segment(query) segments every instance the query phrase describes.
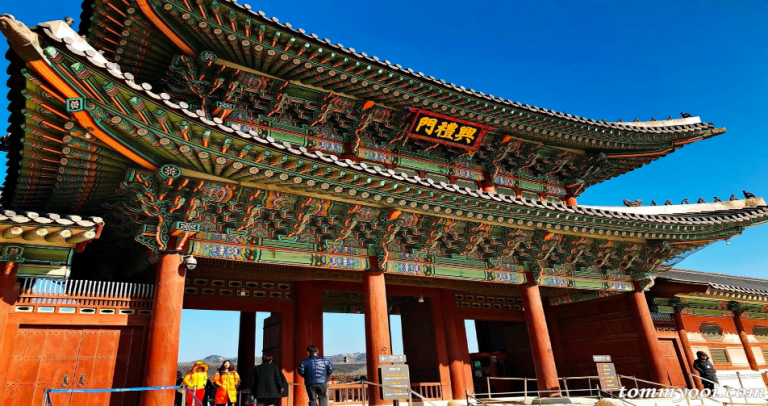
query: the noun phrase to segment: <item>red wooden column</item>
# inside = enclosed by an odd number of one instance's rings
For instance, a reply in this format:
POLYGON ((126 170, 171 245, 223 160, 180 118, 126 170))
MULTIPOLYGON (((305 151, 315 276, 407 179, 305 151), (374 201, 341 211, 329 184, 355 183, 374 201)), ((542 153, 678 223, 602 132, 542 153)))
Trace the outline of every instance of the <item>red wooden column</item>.
MULTIPOLYGON (((295 315, 294 319, 295 339, 293 344, 294 352, 294 363, 297 365, 302 360, 308 357, 306 348, 311 345, 317 346, 321 355, 323 354, 322 329, 323 329, 322 318, 322 292, 316 287, 312 281, 302 281, 296 283, 295 296, 295 315)), ((303 385, 304 381, 298 374, 294 374, 294 381, 300 385, 294 386, 294 405, 303 405, 308 404, 308 397, 305 389, 303 385)))
POLYGON ((733 317, 736 328, 745 351, 747 359, 751 369, 755 371, 760 371, 757 363, 751 346, 748 339, 748 335, 744 328, 743 323, 741 317, 742 312, 738 311, 733 311, 733 317))
MULTIPOLYGON (((675 306, 673 317, 676 329, 678 333, 681 345, 682 345, 687 367, 685 373, 689 368, 693 374, 699 375, 697 371, 692 369, 692 363, 696 359, 692 351, 680 309, 675 306)), ((697 388, 702 391, 703 387, 700 379, 695 379, 686 372, 686 380, 690 388, 697 388)))
MULTIPOLYGON (((185 276, 186 268, 182 265, 181 251, 164 251, 161 255, 157 268, 152 315, 149 331, 145 381, 145 386, 174 386, 176 378, 185 276)), ((165 406, 173 404, 174 391, 148 391, 142 394, 141 406, 165 406)))
POLYGON ((558 376, 545 316, 538 285, 524 285, 521 289, 524 311, 534 364, 539 390, 554 391, 541 393, 542 397, 560 396, 560 391, 558 376))
MULTIPOLYGON (((391 355, 389 324, 385 279, 383 271, 366 271, 364 275, 364 311, 366 334, 366 348, 367 378, 369 382, 381 383, 378 375, 379 355, 391 355)), ((369 390, 370 405, 377 405, 391 404, 391 402, 381 399, 379 387, 370 385, 369 390)))
POLYGON ((640 291, 628 294, 638 333, 638 338, 645 354, 646 362, 650 375, 650 380, 657 383, 668 384, 669 382, 667 375, 665 362, 661 348, 651 316, 644 292, 640 291))
MULTIPOLYGON (((295 310, 292 308, 290 312, 281 312, 281 337, 280 360, 280 366, 289 384, 295 382, 299 377, 295 372, 299 361, 295 359, 295 348, 294 344, 295 336, 295 322, 294 318, 295 310)), ((296 402, 293 396, 289 395, 290 399, 286 396, 281 403, 282 406, 289 406, 293 405, 300 406, 304 405, 296 402)), ((287 391, 293 390, 290 387, 285 389, 287 391)), ((303 389, 297 385, 297 388, 303 389)))
POLYGON ((564 374, 566 376, 565 350, 562 344, 562 338, 560 332, 555 309, 553 306, 546 306, 546 317, 550 340, 552 344, 554 352, 554 356, 557 370, 564 374))
POLYGON ((429 299, 432 313, 435 348, 438 364, 438 369, 441 385, 441 389, 445 400, 451 397, 451 383, 449 361, 447 350, 445 327, 445 320, 442 303, 439 297, 431 297, 429 299))
POLYGON ((18 324, 12 325, 7 324, 9 312, 14 305, 18 295, 18 291, 16 288, 16 277, 17 263, 7 262, 0 262, 0 270, 2 270, 0 277, 0 293, 3 297, 0 301, 0 399, 4 399, 4 391, 7 389, 6 384, 6 376, 8 372, 8 367, 11 362, 14 340, 18 330, 18 324))
MULTIPOLYGON (((459 324, 463 325, 463 320, 459 320, 456 315, 456 309, 455 292, 451 290, 441 290, 441 295, 445 325, 445 334, 447 347, 450 377, 451 381, 451 391, 452 399, 459 401, 466 399, 466 391, 471 388, 467 384, 465 365, 469 360, 465 358, 465 352, 462 347, 466 347, 466 334, 460 335, 461 331, 466 331, 462 328, 459 328, 459 324)), ((469 378, 471 380, 471 372, 469 378)))
POLYGON ((239 334, 238 347, 238 359, 237 370, 243 383, 240 387, 245 388, 250 384, 251 376, 254 368, 255 356, 256 334, 256 312, 240 312, 239 334))

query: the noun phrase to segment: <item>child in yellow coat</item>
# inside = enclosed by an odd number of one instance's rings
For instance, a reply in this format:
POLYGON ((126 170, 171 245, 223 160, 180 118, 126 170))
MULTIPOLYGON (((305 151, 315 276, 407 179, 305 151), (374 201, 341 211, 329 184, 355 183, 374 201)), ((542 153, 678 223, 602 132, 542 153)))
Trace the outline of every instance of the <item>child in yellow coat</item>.
POLYGON ((201 361, 197 361, 189 372, 186 373, 183 379, 183 383, 189 390, 187 393, 187 406, 196 406, 197 404, 193 398, 197 398, 198 401, 202 402, 205 391, 205 386, 208 379, 207 373, 209 366, 201 361))
POLYGON ((221 368, 217 371, 212 380, 213 384, 218 388, 216 393, 215 400, 215 405, 235 405, 237 400, 237 390, 240 384, 240 378, 238 373, 233 368, 231 362, 228 360, 222 364, 221 368))

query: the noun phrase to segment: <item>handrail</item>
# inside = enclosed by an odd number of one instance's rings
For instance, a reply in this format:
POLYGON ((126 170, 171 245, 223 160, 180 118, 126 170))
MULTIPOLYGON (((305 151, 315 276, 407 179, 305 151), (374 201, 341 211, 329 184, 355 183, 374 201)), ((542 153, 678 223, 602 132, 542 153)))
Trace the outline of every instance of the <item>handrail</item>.
POLYGON ((635 377, 631 377, 619 374, 618 376, 621 378, 625 378, 634 380, 636 382, 640 381, 641 382, 656 385, 663 387, 675 389, 679 388, 674 386, 673 386, 651 381, 640 379, 635 377))

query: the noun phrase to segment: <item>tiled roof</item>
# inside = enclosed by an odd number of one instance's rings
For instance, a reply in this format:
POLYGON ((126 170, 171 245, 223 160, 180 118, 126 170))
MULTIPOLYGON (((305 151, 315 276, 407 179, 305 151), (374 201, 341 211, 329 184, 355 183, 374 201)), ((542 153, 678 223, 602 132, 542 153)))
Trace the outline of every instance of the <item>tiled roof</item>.
MULTIPOLYGON (((666 126, 659 124, 663 122, 653 122, 653 125, 638 125, 638 123, 608 122, 604 120, 596 120, 528 105, 506 99, 462 86, 404 67, 399 64, 394 64, 388 60, 383 60, 376 56, 370 56, 364 52, 359 52, 354 48, 344 46, 340 43, 334 43, 328 38, 321 39, 318 34, 308 33, 302 28, 295 29, 288 21, 281 23, 277 17, 268 18, 263 11, 254 11, 249 4, 240 4, 235 0, 219 0, 227 6, 246 14, 255 21, 272 27, 280 31, 295 35, 306 41, 323 47, 327 49, 367 63, 385 69, 456 92, 476 97, 488 101, 538 114, 542 114, 583 124, 593 126, 627 131, 651 133, 671 133, 677 131, 687 131, 701 129, 713 129, 714 125, 710 123, 692 123, 687 121, 680 125, 681 120, 668 120, 670 125, 666 126)), ((80 34, 87 34, 91 23, 90 18, 93 12, 93 3, 89 0, 85 0, 82 6, 81 23, 79 29, 80 34)))
POLYGON ((698 271, 692 270, 676 269, 672 269, 661 275, 658 279, 679 282, 691 282, 708 284, 712 290, 736 293, 752 294, 764 296, 768 296, 768 279, 764 279, 698 271))
MULTIPOLYGON (((85 59, 91 64, 104 70, 137 93, 142 94, 167 108, 174 110, 180 115, 227 134, 234 136, 307 159, 318 161, 367 174, 409 183, 416 185, 492 201, 527 207, 536 210, 547 210, 568 215, 584 215, 593 217, 680 226, 696 225, 709 226, 731 223, 731 226, 745 227, 768 220, 768 208, 762 198, 743 200, 744 204, 734 208, 723 209, 719 206, 711 212, 648 214, 609 207, 570 206, 517 198, 505 195, 480 191, 397 172, 379 165, 360 163, 333 154, 316 151, 311 151, 304 147, 297 147, 290 143, 277 141, 270 136, 263 137, 253 131, 243 132, 237 125, 227 126, 218 118, 209 121, 204 112, 192 111, 185 102, 173 103, 169 94, 152 92, 152 86, 147 83, 136 83, 132 74, 122 72, 120 65, 107 60, 82 38, 69 29, 62 29, 63 22, 41 23, 35 31, 46 38, 63 44, 70 52, 85 59)), ((699 205, 685 205, 690 207, 699 205)))

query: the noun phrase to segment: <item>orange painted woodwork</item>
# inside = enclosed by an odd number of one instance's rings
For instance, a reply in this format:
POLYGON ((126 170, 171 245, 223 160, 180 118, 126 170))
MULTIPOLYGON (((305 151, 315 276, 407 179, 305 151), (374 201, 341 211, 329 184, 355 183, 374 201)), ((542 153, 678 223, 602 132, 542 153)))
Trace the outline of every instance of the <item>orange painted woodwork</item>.
POLYGON ((748 335, 745 329, 740 315, 738 312, 734 312, 733 318, 739 337, 744 348, 749 365, 751 369, 755 371, 759 371, 759 368, 750 344, 748 339, 748 335))
POLYGON ((637 330, 638 337, 645 356, 645 360, 649 373, 651 381, 659 383, 668 384, 669 381, 666 370, 666 366, 655 328, 652 321, 644 292, 634 292, 628 294, 637 330))
MULTIPOLYGON (((323 356, 322 330, 323 326, 322 319, 322 291, 318 289, 312 281, 301 281, 295 283, 295 316, 294 321, 295 325, 294 358, 294 364, 297 364, 308 356, 306 348, 311 345, 317 346, 323 356)), ((308 403, 308 399, 306 391, 303 385, 303 379, 298 374, 294 374, 294 381, 300 385, 294 386, 294 405, 303 405, 308 403)))
MULTIPOLYGON (((295 382, 297 375, 295 372, 298 361, 295 360, 294 355, 295 321, 293 317, 294 312, 292 309, 290 313, 280 313, 281 320, 280 327, 281 328, 280 353, 279 364, 286 378, 289 383, 295 382)), ((285 397, 282 401, 282 406, 290 406, 289 402, 292 398, 285 397)), ((285 388, 286 391, 292 390, 289 388, 285 388)), ((299 404, 294 402, 295 405, 299 404)))
POLYGON ((430 302, 432 313, 435 342, 435 350, 437 355, 439 374, 443 399, 450 399, 452 394, 450 372, 447 350, 445 327, 445 320, 443 312, 441 299, 438 297, 436 298, 430 298, 430 302))
MULTIPOLYGON (((379 364, 378 355, 391 355, 388 311, 384 272, 369 271, 364 273, 364 313, 366 333, 366 347, 367 377, 369 382, 380 383, 378 370, 379 364)), ((381 399, 379 387, 369 385, 369 399, 371 405, 378 405, 391 404, 391 402, 381 399)))
MULTIPOLYGON (((680 312, 679 309, 675 308, 673 316, 675 327, 678 333, 681 345, 683 348, 684 360, 686 367, 685 371, 689 371, 698 376, 698 372, 692 369, 692 363, 696 360, 692 351, 690 342, 687 335, 687 331, 680 312)), ((700 379, 695 379, 686 373, 687 383, 690 388, 696 387, 697 389, 702 390, 703 388, 700 379)))
POLYGON ((243 382, 249 384, 254 367, 255 361, 256 329, 256 312, 240 312, 239 336, 238 345, 238 359, 237 370, 243 382))
MULTIPOLYGON (((171 386, 175 384, 178 359, 179 342, 184 291, 185 269, 182 263, 180 254, 175 252, 163 252, 161 256, 157 269, 153 306, 149 337, 145 381, 146 386, 171 386)), ((141 395, 141 406, 166 406, 173 403, 174 391, 150 391, 141 395)))
POLYGON ((554 307, 548 306, 545 313, 550 340, 553 347, 556 366, 560 373, 564 373, 566 369, 565 356, 565 350, 562 344, 562 341, 556 313, 554 307))
POLYGON ((682 364, 682 354, 677 347, 677 342, 673 339, 661 339, 660 337, 659 342, 667 369, 666 368, 668 380, 663 383, 678 387, 686 387, 687 383, 683 371, 685 370, 682 364))
POLYGON ((577 206, 577 199, 574 197, 567 197, 565 203, 569 206, 577 206))
POLYGON ((538 386, 540 391, 551 391, 541 393, 542 397, 560 396, 560 392, 559 381, 548 330, 538 285, 527 285, 520 288, 525 311, 525 315, 538 386))
MULTIPOLYGON (((464 351, 462 350, 462 346, 466 347, 466 333, 462 336, 458 335, 464 330, 457 327, 460 323, 463 328, 463 320, 457 318, 456 313, 456 303, 454 290, 443 290, 441 299, 443 312, 445 323, 445 330, 451 385, 451 398, 457 400, 466 399, 466 391, 472 387, 471 382, 469 384, 466 376, 464 351)), ((468 377, 471 379, 471 369, 468 377)))
MULTIPOLYGON (((131 386, 137 386, 138 382, 125 381, 124 377, 140 372, 143 353, 141 346, 133 346, 133 339, 138 336, 141 344, 143 327, 108 327, 104 328, 76 326, 55 327, 49 326, 29 326, 17 330, 13 348, 10 354, 12 360, 8 373, 8 380, 2 400, 2 405, 19 406, 35 406, 43 403, 44 388, 83 389, 101 389, 131 386)), ((69 394, 65 393, 51 394, 51 403, 56 406, 100 406, 108 404, 112 406, 135 405, 137 397, 128 394, 114 393, 69 394)))
MULTIPOLYGON (((0 300, 0 327, 0 331, 4 331, 8 320, 8 314, 17 299, 16 280, 17 263, 0 262, 0 269, 3 273, 0 276, 0 295, 2 295, 2 300, 0 300)), ((0 348, 2 348, 2 337, 0 334, 0 348)))

